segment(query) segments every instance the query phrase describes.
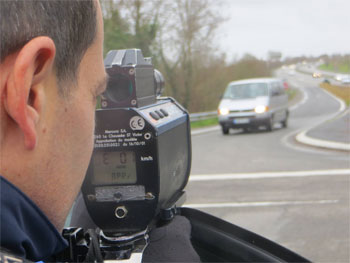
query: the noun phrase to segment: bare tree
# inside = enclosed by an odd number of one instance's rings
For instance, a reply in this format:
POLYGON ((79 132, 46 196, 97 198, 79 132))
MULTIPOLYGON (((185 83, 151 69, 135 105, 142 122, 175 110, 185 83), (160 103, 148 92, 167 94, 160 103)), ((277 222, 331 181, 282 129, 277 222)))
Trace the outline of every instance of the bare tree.
POLYGON ((196 87, 196 75, 200 70, 203 57, 211 56, 212 49, 212 42, 215 30, 222 20, 214 11, 210 5, 210 1, 206 0, 176 0, 168 2, 166 14, 168 14, 161 30, 162 34, 159 42, 161 42, 160 49, 160 55, 169 88, 169 93, 178 99, 186 107, 190 107, 193 92, 196 87))

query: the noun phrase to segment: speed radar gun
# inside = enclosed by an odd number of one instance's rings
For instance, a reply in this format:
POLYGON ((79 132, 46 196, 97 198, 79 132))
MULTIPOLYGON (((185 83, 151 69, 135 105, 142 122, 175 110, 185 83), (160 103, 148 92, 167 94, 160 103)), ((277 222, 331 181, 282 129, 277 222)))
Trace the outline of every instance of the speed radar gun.
POLYGON ((64 235, 70 244, 69 261, 84 261, 92 249, 97 256, 97 261, 118 260, 134 260, 140 257, 148 242, 148 233, 152 227, 168 223, 175 215, 177 206, 184 201, 184 189, 189 177, 191 161, 191 149, 189 116, 186 110, 171 98, 160 97, 164 82, 162 74, 153 67, 150 59, 144 58, 141 51, 137 49, 129 50, 113 50, 108 53, 105 59, 105 68, 109 78, 107 89, 99 102, 100 108, 96 110, 96 124, 94 146, 94 150, 82 189, 84 200, 89 214, 100 230, 87 233, 83 230, 74 228, 65 230, 64 235))

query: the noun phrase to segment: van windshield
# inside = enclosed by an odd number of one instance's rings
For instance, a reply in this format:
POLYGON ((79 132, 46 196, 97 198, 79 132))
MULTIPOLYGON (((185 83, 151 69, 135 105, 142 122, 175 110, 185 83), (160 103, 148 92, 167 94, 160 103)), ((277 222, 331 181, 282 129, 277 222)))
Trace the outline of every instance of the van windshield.
POLYGON ((268 88, 266 83, 249 83, 245 84, 235 84, 228 86, 224 94, 223 98, 234 99, 243 99, 254 98, 262 96, 268 96, 268 88))

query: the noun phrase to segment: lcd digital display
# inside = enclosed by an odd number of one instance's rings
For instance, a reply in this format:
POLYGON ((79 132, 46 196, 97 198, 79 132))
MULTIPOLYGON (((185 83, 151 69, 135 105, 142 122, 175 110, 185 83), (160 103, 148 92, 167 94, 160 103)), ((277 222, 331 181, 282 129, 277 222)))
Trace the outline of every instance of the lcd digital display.
POLYGON ((132 184, 136 183, 137 179, 136 172, 136 166, 135 153, 131 151, 119 151, 117 152, 95 152, 93 156, 93 176, 92 183, 95 185, 109 185, 128 184, 132 184))

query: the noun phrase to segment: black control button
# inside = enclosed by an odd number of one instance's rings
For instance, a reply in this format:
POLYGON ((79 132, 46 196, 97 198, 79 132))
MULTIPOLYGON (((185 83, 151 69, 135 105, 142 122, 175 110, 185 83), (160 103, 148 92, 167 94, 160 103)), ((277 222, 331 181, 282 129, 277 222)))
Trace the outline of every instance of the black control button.
POLYGON ((157 113, 151 112, 149 113, 152 118, 156 120, 159 120, 161 118, 156 114, 157 113))
POLYGON ((162 109, 160 109, 160 112, 162 112, 164 116, 169 116, 168 112, 166 110, 162 109))
POLYGON ((160 111, 156 110, 155 113, 159 115, 158 116, 161 118, 164 118, 163 112, 162 114, 160 111))

